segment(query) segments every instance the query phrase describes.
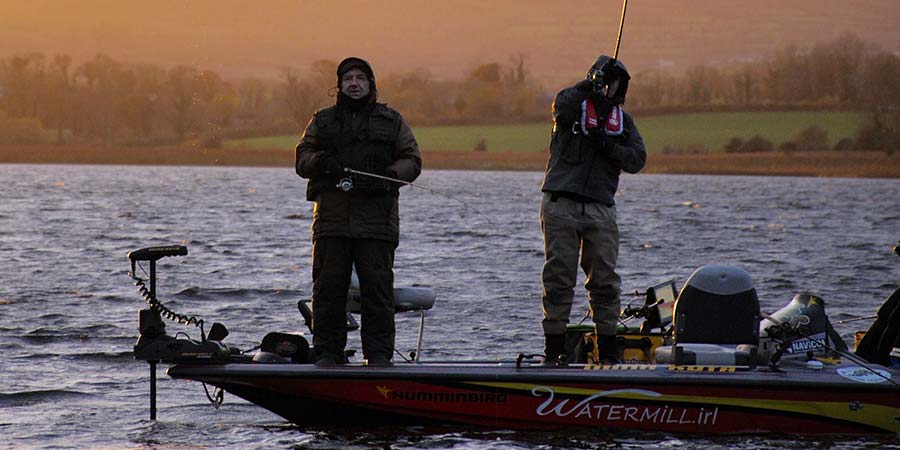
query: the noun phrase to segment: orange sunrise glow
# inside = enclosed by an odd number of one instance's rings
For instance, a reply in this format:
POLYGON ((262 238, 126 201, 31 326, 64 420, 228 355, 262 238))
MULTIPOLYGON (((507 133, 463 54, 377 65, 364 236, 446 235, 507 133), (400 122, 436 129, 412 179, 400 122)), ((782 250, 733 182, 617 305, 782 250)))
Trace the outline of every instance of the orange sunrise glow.
MULTIPOLYGON (((382 73, 427 68, 437 77, 456 78, 479 63, 524 55, 537 78, 556 84, 580 77, 598 53, 612 53, 621 9, 621 1, 580 1, 558 2, 505 0, 395 1, 374 2, 359 0, 328 2, 286 0, 249 2, 216 0, 139 2, 106 0, 58 1, 50 0, 18 1, 0 1, 0 57, 23 52, 66 53, 81 61, 101 52, 126 63, 186 64, 234 75, 274 76, 285 66, 306 67, 317 59, 338 59, 351 53, 368 57, 382 73)), ((831 0, 767 1, 748 2, 709 0, 686 2, 644 0, 630 2, 620 55, 632 70, 674 65, 680 67, 704 63, 725 63, 765 57, 767 53, 789 44, 806 45, 815 40, 826 40, 851 32, 886 49, 899 49, 898 2, 891 0, 852 2, 831 0)))

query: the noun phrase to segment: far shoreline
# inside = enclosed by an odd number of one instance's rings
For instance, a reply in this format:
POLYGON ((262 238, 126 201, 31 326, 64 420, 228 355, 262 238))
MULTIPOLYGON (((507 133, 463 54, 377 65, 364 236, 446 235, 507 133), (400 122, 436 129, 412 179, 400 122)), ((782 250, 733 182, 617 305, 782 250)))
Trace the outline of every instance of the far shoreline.
MULTIPOLYGON (((868 178, 900 178, 900 162, 896 155, 888 155, 883 152, 839 151, 808 152, 712 153, 675 155, 650 154, 643 173, 666 174, 748 175, 868 178)), ((291 149, 261 149, 176 147, 130 148, 74 146, 28 146, 0 145, 0 164, 76 164, 271 167, 292 167, 295 152, 291 149)), ((451 151, 427 150, 422 152, 423 165, 426 170, 488 170, 511 171, 544 171, 547 159, 547 152, 451 151)))

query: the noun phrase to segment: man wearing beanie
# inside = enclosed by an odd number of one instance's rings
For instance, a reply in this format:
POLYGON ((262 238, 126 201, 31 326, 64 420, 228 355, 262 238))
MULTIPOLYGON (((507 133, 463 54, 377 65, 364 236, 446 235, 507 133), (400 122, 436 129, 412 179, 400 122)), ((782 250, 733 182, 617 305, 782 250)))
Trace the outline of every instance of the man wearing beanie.
POLYGON ((361 58, 348 57, 337 68, 337 100, 335 105, 316 112, 308 124, 296 148, 295 168, 298 175, 308 180, 306 199, 315 203, 312 227, 313 251, 313 290, 312 294, 313 344, 319 367, 346 363, 345 350, 347 335, 346 315, 348 294, 354 266, 358 277, 361 296, 361 338, 363 354, 368 366, 389 366, 394 352, 394 313, 393 268, 394 253, 399 241, 399 183, 347 171, 350 169, 408 182, 414 181, 421 172, 421 159, 417 143, 409 126, 397 111, 377 101, 377 92, 374 73, 370 64, 361 58))

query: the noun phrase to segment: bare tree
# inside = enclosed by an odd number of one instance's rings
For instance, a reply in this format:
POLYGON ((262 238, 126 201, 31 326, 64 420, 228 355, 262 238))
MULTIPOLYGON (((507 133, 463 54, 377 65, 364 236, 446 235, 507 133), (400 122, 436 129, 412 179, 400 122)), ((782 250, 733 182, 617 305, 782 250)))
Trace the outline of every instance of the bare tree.
POLYGON ((197 69, 189 66, 179 65, 168 71, 167 78, 167 98, 171 113, 169 120, 176 137, 179 142, 183 141, 189 132, 197 127, 199 121, 198 114, 198 108, 201 102, 198 83, 199 73, 197 69))
POLYGON ((101 139, 103 143, 110 144, 123 127, 123 113, 128 94, 133 87, 134 83, 133 74, 124 68, 122 64, 103 54, 99 54, 83 64, 76 72, 76 78, 80 85, 79 94, 84 107, 79 116, 83 130, 87 136, 101 139))
POLYGON ((133 88, 127 98, 124 117, 127 126, 137 135, 146 140, 152 138, 164 112, 163 101, 165 94, 166 72, 158 67, 141 65, 131 69, 134 80, 133 88))
POLYGON ((41 100, 44 90, 46 78, 45 57, 40 53, 32 53, 30 54, 14 56, 0 64, 0 81, 4 88, 2 99, 2 107, 11 117, 25 117, 38 118, 41 100))
POLYGON ((282 74, 285 82, 284 91, 284 101, 293 120, 299 127, 305 126, 314 111, 312 87, 308 84, 301 81, 300 77, 296 69, 288 67, 282 70, 282 74))
POLYGON ((65 130, 67 126, 71 128, 75 110, 74 99, 74 91, 75 87, 74 78, 71 72, 71 56, 58 54, 54 58, 50 65, 48 73, 48 95, 50 102, 48 106, 46 126, 55 127, 57 136, 56 140, 58 145, 62 145, 65 141, 65 130))
POLYGON ((730 93, 729 97, 734 105, 745 106, 758 102, 759 98, 757 83, 758 76, 752 64, 742 64, 731 76, 732 80, 730 93))
POLYGON ((261 125, 260 120, 264 113, 267 104, 271 102, 271 89, 263 80, 253 77, 242 79, 238 84, 237 94, 239 101, 237 116, 242 123, 247 123, 255 125, 261 125))

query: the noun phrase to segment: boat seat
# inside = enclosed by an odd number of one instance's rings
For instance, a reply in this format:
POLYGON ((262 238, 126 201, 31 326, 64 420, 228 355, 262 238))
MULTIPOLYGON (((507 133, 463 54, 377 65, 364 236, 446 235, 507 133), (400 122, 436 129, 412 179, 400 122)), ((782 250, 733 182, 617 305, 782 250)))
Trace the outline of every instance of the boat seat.
MULTIPOLYGON (((421 286, 403 286, 394 288, 395 313, 414 311, 423 311, 432 309, 434 305, 436 297, 435 293, 432 288, 421 286)), ((358 285, 351 285, 348 301, 348 313, 359 314, 361 309, 361 296, 358 285)))
MULTIPOLYGON (((395 307, 395 313, 412 312, 418 312, 422 313, 433 308, 436 298, 435 292, 430 287, 414 286, 394 287, 395 307)), ((358 286, 351 286, 348 296, 347 309, 347 318, 348 330, 355 330, 359 328, 359 324, 353 314, 361 314, 361 295, 358 286)), ((311 298, 298 301, 298 308, 306 323, 308 329, 312 332, 311 298)))
MULTIPOLYGON (((420 321, 415 353, 412 359, 418 362, 424 334, 425 312, 433 308, 436 298, 435 290, 425 286, 395 286, 394 293, 395 313, 412 312, 418 312, 420 321)), ((360 314, 362 299, 357 276, 355 270, 352 274, 350 287, 348 292, 347 311, 347 330, 351 331, 359 328, 359 324, 352 314, 360 314)), ((313 331, 312 320, 311 299, 299 300, 297 306, 311 334, 313 331)))
POLYGON ((659 347, 655 351, 656 363, 682 365, 709 365, 754 366, 759 339, 760 308, 757 294, 748 273, 739 267, 723 265, 707 265, 696 270, 688 279, 675 302, 673 318, 673 345, 659 347))

